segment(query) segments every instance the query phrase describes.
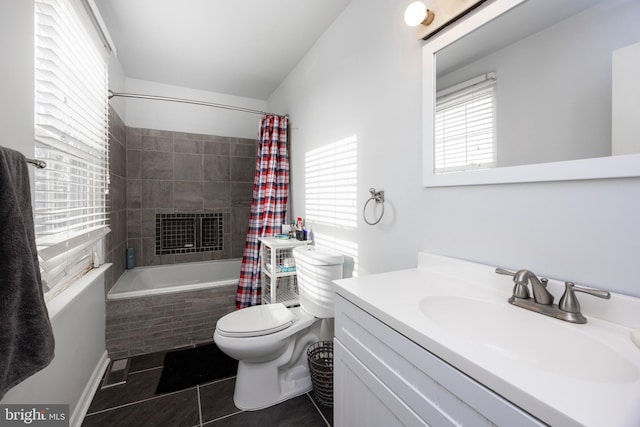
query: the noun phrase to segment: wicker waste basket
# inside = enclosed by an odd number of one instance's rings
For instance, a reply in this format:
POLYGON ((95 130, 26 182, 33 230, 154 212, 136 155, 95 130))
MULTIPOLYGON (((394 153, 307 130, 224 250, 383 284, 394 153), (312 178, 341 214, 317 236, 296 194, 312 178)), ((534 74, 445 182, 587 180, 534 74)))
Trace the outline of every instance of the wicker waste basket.
POLYGON ((320 341, 311 345, 307 351, 307 355, 314 394, 319 403, 327 407, 333 407, 333 341, 320 341))

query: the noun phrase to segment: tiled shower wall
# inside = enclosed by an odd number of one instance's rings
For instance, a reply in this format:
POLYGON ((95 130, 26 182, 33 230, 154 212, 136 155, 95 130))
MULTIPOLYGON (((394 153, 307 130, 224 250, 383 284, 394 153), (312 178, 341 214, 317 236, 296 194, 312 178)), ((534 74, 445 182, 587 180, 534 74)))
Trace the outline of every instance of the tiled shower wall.
POLYGON ((257 140, 136 128, 126 128, 126 226, 127 246, 134 249, 136 266, 140 266, 234 258, 242 257, 246 235, 252 195, 257 140), (186 254, 156 255, 155 224, 156 214, 178 212, 218 212, 224 215, 223 250, 186 254))
POLYGON ((242 257, 246 235, 252 195, 257 140, 127 127, 114 109, 109 107, 109 145, 110 167, 109 203, 111 233, 107 237, 105 261, 113 263, 106 279, 106 292, 110 289, 124 271, 127 247, 134 247, 136 266, 178 263, 242 257), (222 251, 155 256, 155 213, 173 213, 177 212, 218 212, 223 214, 224 227, 222 251))
POLYGON ((109 107, 109 134, 108 138, 109 148, 109 165, 110 169, 109 200, 110 225, 111 231, 107 237, 106 254, 105 261, 113 264, 106 274, 105 292, 109 291, 115 282, 125 270, 125 256, 127 244, 126 203, 126 160, 127 156, 126 145, 126 126, 114 109, 109 107))

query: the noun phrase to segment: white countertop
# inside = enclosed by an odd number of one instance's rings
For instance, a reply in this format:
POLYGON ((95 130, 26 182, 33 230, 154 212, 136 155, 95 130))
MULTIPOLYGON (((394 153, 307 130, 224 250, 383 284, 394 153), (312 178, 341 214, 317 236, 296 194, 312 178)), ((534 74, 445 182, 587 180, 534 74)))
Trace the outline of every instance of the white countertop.
MULTIPOLYGON (((548 424, 555 426, 579 426, 640 427, 640 349, 630 340, 631 330, 640 328, 640 299, 614 294, 610 300, 602 300, 583 294, 577 294, 588 324, 580 325, 562 321, 513 306, 506 301, 511 295, 513 284, 510 277, 494 274, 495 267, 425 253, 421 253, 418 268, 336 281, 336 292, 410 339, 521 408, 548 424), (420 300, 435 296, 462 297, 492 304, 499 304, 500 310, 505 312, 505 322, 509 322, 509 316, 531 316, 525 320, 530 329, 517 332, 531 336, 533 341, 536 326, 541 325, 547 328, 564 328, 562 336, 586 336, 614 352, 634 374, 627 379, 610 381, 597 374, 593 380, 567 374, 551 366, 537 366, 495 347, 449 330, 431 319, 420 308, 420 300)), ((548 288, 558 302, 564 288, 561 282, 550 280, 548 288)), ((564 356, 561 348, 548 348, 550 360, 561 360, 564 356)), ((597 360, 591 369, 599 370, 597 360)))

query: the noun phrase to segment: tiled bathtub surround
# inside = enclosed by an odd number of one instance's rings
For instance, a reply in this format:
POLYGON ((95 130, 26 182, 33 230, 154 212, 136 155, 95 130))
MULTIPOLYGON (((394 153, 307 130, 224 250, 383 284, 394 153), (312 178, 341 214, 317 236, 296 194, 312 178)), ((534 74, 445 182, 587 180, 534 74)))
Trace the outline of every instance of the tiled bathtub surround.
POLYGON ((115 360, 132 356, 182 347, 201 342, 211 341, 218 318, 235 310, 235 296, 237 287, 235 284, 207 289, 166 294, 138 297, 121 300, 108 300, 106 310, 106 345, 110 359, 115 360))
MULTIPOLYGON (((106 261, 113 263, 112 274, 106 281, 107 292, 124 271, 126 247, 134 248, 136 266, 215 260, 242 257, 251 203, 257 140, 134 128, 127 128, 115 111, 110 108, 109 138, 110 156, 110 192, 111 232, 108 236, 106 261), (211 250, 192 253, 176 253, 156 255, 156 214, 172 214, 185 212, 196 213, 209 219, 199 237, 211 250), (213 222, 222 223, 222 230, 212 228, 213 222)), ((198 342, 211 340, 216 322, 222 316, 234 310, 236 285, 211 289, 107 302, 106 340, 109 356, 114 359, 180 347, 198 342)))
POLYGON ((252 195, 257 140, 135 128, 127 128, 126 173, 126 214, 128 246, 134 248, 136 265, 152 265, 234 258, 242 257, 246 235, 252 195), (175 213, 179 212, 217 212, 223 214, 223 250, 196 253, 156 255, 156 214, 175 213))

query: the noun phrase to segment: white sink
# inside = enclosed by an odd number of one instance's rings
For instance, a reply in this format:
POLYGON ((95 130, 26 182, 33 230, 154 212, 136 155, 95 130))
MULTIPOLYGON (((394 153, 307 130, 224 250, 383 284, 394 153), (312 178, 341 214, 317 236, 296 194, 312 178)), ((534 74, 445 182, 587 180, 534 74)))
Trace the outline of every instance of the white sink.
MULTIPOLYGON (((510 277, 494 274, 497 267, 420 252, 418 268, 370 275, 336 281, 336 291, 384 323, 473 379, 548 425, 557 426, 604 426, 619 427, 640 426, 640 349, 632 342, 631 332, 640 330, 640 298, 627 296, 612 292, 609 301, 581 295, 582 311, 588 319, 588 324, 578 325, 536 313, 507 303, 513 284, 510 277)), ((564 289, 564 281, 551 278, 547 288, 558 300, 564 289)), ((503 425, 520 425, 504 421, 503 425)))
POLYGON ((504 304, 457 296, 429 296, 420 300, 420 309, 425 316, 447 332, 503 357, 554 374, 591 382, 619 384, 637 381, 639 375, 636 366, 607 345, 588 335, 589 325, 576 325, 557 320, 510 305, 505 300, 504 304))

